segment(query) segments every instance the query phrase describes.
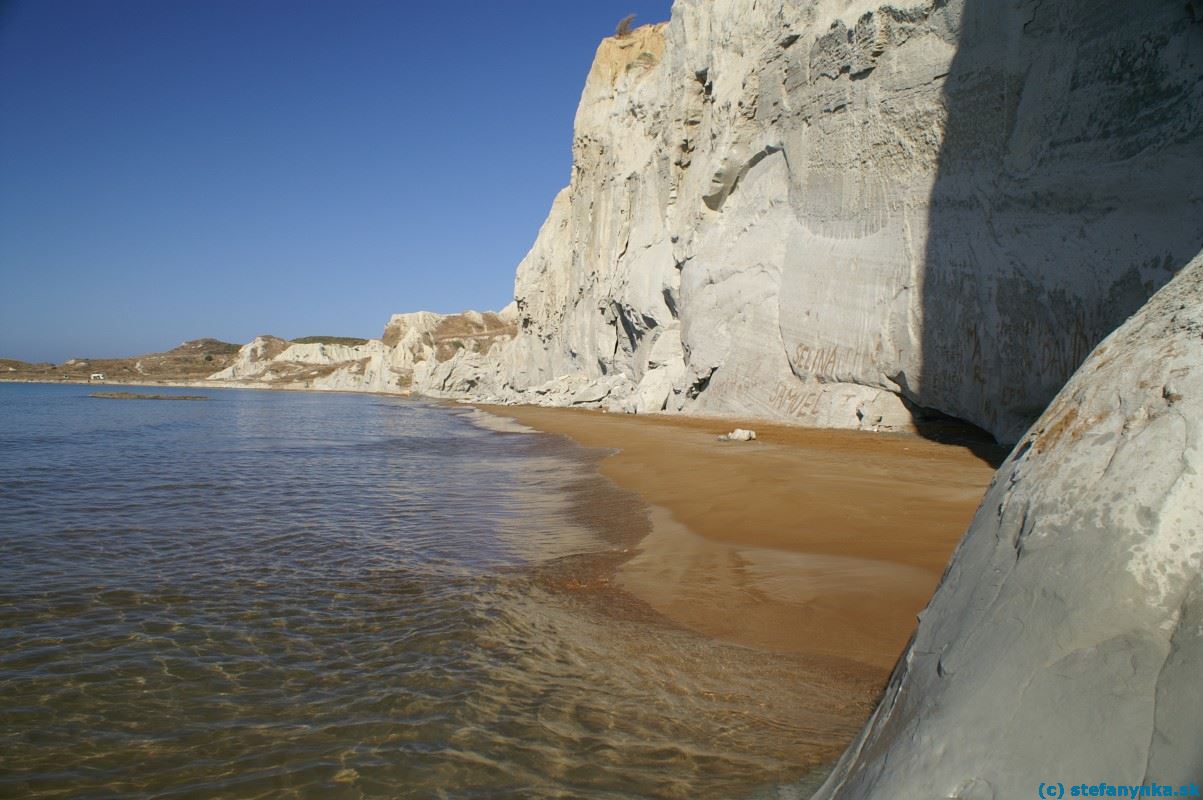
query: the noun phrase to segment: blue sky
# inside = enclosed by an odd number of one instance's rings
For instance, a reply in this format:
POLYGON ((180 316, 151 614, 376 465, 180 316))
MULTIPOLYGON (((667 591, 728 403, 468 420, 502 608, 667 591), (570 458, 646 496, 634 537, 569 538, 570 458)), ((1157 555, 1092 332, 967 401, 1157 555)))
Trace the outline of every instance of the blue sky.
POLYGON ((243 343, 258 334, 378 336, 390 313, 498 308, 511 299, 514 267, 529 248, 555 194, 570 178, 572 118, 596 45, 627 12, 640 24, 668 19, 670 0, 503 0, 460 4, 324 0, 0 0, 0 357, 55 361, 154 352, 203 335, 243 343))

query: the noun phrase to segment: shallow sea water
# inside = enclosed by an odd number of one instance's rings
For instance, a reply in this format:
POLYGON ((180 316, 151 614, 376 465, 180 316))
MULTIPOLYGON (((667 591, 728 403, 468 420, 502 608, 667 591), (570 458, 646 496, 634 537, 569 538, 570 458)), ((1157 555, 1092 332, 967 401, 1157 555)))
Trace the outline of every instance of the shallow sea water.
POLYGON ((831 730, 851 730, 848 710, 801 676, 794 658, 729 646, 674 628, 607 587, 606 568, 636 544, 647 518, 635 501, 594 476, 594 454, 552 436, 483 428, 467 410, 380 396, 211 390, 207 402, 90 399, 88 386, 0 384, 0 796, 43 798, 197 798, 322 797, 806 798, 830 755, 831 730))

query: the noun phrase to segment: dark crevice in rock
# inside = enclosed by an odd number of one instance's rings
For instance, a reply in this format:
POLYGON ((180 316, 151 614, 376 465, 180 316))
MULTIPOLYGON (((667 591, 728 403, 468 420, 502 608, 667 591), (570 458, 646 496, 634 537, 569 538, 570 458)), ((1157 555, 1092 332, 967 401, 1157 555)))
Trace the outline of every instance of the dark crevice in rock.
POLYGON ((705 391, 718 368, 712 366, 704 376, 699 377, 687 388, 686 393, 687 398, 691 399, 695 399, 705 391))
POLYGON ((947 414, 937 409, 917 405, 904 397, 903 402, 911 414, 913 423, 918 433, 927 439, 943 443, 963 446, 996 469, 1006 460, 1009 450, 1008 446, 999 443, 989 432, 965 420, 947 414))
POLYGON ((673 319, 679 319, 679 313, 676 299, 673 292, 670 288, 665 287, 662 291, 664 302, 673 319))

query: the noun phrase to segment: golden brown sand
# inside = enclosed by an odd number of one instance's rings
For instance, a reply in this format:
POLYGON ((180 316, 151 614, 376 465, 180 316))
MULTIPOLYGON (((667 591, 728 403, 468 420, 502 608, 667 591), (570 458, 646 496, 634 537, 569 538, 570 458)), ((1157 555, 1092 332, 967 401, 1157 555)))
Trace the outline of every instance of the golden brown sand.
POLYGON ((586 410, 484 406, 485 410, 545 432, 566 435, 585 447, 617 450, 600 464, 601 473, 621 487, 637 492, 651 508, 651 531, 636 547, 636 554, 619 565, 613 583, 679 624, 710 636, 758 648, 795 653, 819 663, 852 664, 855 671, 884 678, 912 632, 917 612, 926 604, 953 549, 970 520, 994 469, 964 446, 938 443, 914 436, 810 429, 730 420, 608 414, 586 410), (736 427, 754 428, 759 438, 752 442, 719 442, 718 436, 736 427))

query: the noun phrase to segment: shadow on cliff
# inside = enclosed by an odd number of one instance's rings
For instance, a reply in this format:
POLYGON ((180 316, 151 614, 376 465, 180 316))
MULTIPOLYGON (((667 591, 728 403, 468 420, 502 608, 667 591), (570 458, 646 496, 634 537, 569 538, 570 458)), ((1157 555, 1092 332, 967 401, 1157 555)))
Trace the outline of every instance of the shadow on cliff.
POLYGON ((991 433, 1001 442, 1016 442, 1094 347, 1203 248, 1203 81, 1203 25, 1200 12, 1180 0, 1155 0, 1135 14, 1127 0, 1068 0, 1062 3, 953 1, 932 14, 963 14, 959 45, 944 84, 946 127, 930 202, 922 295, 922 370, 907 392, 918 429, 933 438, 967 437, 988 461, 997 457, 997 448, 945 418, 948 414, 991 433))
POLYGON ((942 444, 958 446, 967 449, 975 456, 995 469, 1001 466, 1009 454, 1009 446, 1000 443, 987 431, 973 424, 931 408, 924 408, 908 404, 916 432, 922 437, 942 444))

